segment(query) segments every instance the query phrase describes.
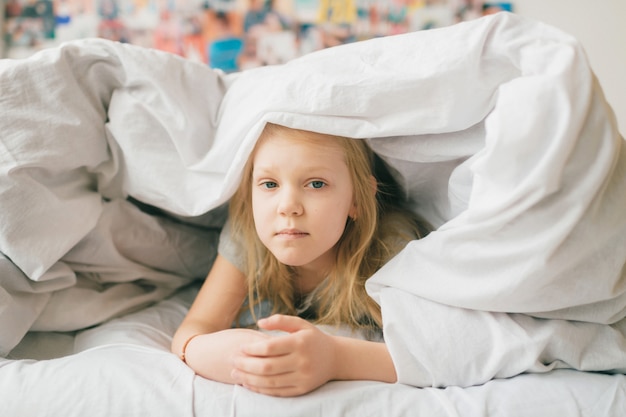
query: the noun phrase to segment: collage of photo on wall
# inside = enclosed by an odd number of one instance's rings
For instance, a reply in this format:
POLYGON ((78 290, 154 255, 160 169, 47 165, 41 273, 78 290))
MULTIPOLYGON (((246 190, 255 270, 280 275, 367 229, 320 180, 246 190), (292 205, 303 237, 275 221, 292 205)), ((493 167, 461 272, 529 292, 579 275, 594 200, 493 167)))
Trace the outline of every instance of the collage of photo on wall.
POLYGON ((24 0, 5 0, 4 27, 5 56, 18 58, 27 56, 42 48, 53 46, 69 40, 98 37, 166 51, 230 72, 266 65, 279 64, 313 51, 355 41, 447 26, 499 11, 514 11, 511 2, 489 2, 470 0, 24 0))

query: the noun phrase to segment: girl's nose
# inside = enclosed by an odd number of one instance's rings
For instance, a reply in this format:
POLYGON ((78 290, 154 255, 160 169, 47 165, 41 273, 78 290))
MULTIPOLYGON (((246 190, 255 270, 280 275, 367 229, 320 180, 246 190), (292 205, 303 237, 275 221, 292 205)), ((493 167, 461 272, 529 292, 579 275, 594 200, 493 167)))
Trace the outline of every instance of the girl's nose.
POLYGON ((285 187, 281 191, 281 199, 278 206, 278 210, 279 214, 286 216, 300 216, 303 212, 303 207, 298 197, 298 193, 285 187))

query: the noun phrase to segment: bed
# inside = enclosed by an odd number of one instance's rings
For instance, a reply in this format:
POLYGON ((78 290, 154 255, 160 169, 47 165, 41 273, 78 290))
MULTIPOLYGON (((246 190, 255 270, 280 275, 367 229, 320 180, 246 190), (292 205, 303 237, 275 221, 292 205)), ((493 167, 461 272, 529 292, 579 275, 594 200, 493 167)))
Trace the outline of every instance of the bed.
POLYGON ((22 60, 0 60, 0 415, 5 416, 390 416, 622 416, 626 410, 626 148, 612 112, 577 40, 549 26, 505 12, 451 27, 360 42, 316 52, 284 64, 229 75, 163 52, 97 39, 70 42, 22 60), (248 154, 266 121, 367 140, 389 166, 406 192, 407 203, 436 227, 426 238, 412 242, 368 281, 367 291, 382 307, 385 339, 398 374, 398 384, 363 381, 333 381, 304 396, 278 399, 198 377, 168 349, 171 339, 213 261, 228 202, 248 154))

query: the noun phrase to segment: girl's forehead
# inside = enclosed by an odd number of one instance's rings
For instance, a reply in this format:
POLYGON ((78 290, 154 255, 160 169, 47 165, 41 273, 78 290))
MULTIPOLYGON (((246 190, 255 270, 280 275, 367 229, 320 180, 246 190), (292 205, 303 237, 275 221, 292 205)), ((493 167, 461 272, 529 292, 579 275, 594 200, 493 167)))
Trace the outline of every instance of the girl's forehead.
POLYGON ((345 159, 345 149, 337 139, 314 135, 308 136, 301 134, 293 135, 279 134, 275 134, 260 139, 257 145, 255 154, 257 155, 265 149, 292 151, 297 149, 317 155, 339 156, 345 159))

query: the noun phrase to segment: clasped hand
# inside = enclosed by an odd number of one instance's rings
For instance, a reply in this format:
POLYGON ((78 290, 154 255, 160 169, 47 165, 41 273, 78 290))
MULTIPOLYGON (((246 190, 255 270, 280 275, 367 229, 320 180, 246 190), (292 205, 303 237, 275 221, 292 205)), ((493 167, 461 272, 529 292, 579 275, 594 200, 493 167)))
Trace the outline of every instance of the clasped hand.
POLYGON ((334 372, 336 368, 334 338, 305 320, 294 316, 274 315, 268 318, 259 320, 258 325, 261 329, 271 331, 275 330, 287 332, 286 335, 271 337, 243 345, 239 351, 235 352, 231 360, 233 368, 231 376, 236 383, 258 393, 276 396, 295 396, 304 394, 313 390, 334 378, 334 372))

